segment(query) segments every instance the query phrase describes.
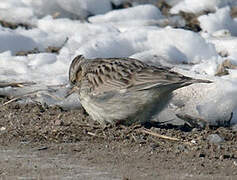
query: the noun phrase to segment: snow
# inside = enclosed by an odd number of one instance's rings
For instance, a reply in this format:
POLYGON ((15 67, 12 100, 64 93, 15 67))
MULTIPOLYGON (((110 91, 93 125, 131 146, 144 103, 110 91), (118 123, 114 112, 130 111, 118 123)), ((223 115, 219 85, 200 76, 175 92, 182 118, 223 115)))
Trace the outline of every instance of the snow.
POLYGON ((98 0, 86 0, 88 1, 82 0, 58 0, 58 5, 63 9, 64 9, 69 12, 74 13, 80 16, 83 12, 84 14, 84 16, 91 15, 102 14, 107 12, 111 10, 112 9, 110 1, 106 0, 100 0, 99 4, 98 2, 97 4, 98 0))
MULTIPOLYGON (((168 49, 173 53, 172 48, 176 51, 178 50, 181 53, 187 57, 184 60, 180 59, 180 62, 193 63, 197 63, 203 60, 204 59, 206 60, 212 57, 217 55, 215 48, 213 44, 207 43, 205 39, 203 38, 198 34, 191 31, 184 30, 180 29, 162 28, 164 29, 153 31, 155 32, 150 32, 148 35, 148 42, 152 49, 156 49, 157 50, 157 54, 160 54, 160 49, 172 47, 168 49), (155 42, 162 42, 162 46, 160 46, 160 44, 155 42)), ((177 56, 178 59, 181 56, 177 56)))
POLYGON ((163 18, 163 17, 159 9, 153 5, 139 5, 141 6, 137 6, 125 9, 111 11, 103 15, 99 15, 93 16, 89 18, 89 21, 93 23, 97 23, 114 22, 122 21, 135 20, 157 20, 163 18))
POLYGON ((217 52, 228 55, 230 57, 228 58, 232 58, 235 59, 237 56, 236 57, 237 49, 236 51, 237 47, 237 37, 209 37, 207 40, 213 44, 214 44, 217 52))
POLYGON ((1 1, 0 4, 0 16, 2 20, 7 20, 11 22, 19 22, 23 23, 32 21, 34 18, 34 14, 33 9, 27 6, 23 1, 19 0, 10 0, 6 1, 1 1), (10 12, 12 13, 9 13, 10 12))
POLYGON ((66 98, 64 97, 68 91, 68 69, 73 58, 79 54, 83 54, 86 58, 109 57, 132 57, 153 65, 163 65, 171 67, 175 71, 194 78, 212 80, 212 84, 195 84, 175 91, 173 97, 162 111, 155 118, 165 120, 177 119, 175 114, 181 112, 206 119, 213 124, 220 120, 228 120, 232 111, 234 113, 232 123, 237 123, 237 100, 235 95, 237 91, 237 72, 234 68, 229 70, 229 75, 219 77, 215 76, 218 66, 227 59, 237 66, 237 21, 230 16, 231 7, 237 4, 234 0, 212 0, 208 1, 200 0, 166 0, 169 4, 174 5, 170 12, 175 13, 182 11, 198 13, 207 10, 213 12, 198 17, 202 31, 199 33, 179 28, 171 27, 175 20, 180 26, 184 26, 183 19, 179 16, 166 18, 156 6, 149 4, 136 5, 130 8, 118 10, 112 10, 111 1, 118 5, 123 0, 66 0, 53 0, 49 1, 43 0, 9 0, 0 2, 0 18, 10 22, 30 24, 32 28, 28 29, 21 27, 13 30, 0 26, 0 81, 9 82, 34 82, 34 85, 17 88, 8 87, 0 89, 0 95, 23 95, 31 92, 35 92, 31 98, 24 98, 21 103, 30 102, 32 98, 36 101, 52 105, 56 104, 64 107, 73 108, 81 106, 76 93, 66 98), (15 56, 18 51, 33 51, 36 47, 40 53, 23 56, 15 56), (45 52, 49 46, 62 47, 58 54, 45 52))
POLYGON ((203 31, 210 33, 213 33, 219 30, 225 29, 229 30, 232 35, 236 36, 237 34, 237 22, 233 19, 231 18, 230 13, 230 8, 228 7, 223 7, 225 8, 218 9, 215 13, 201 16, 197 19, 200 21, 200 25, 203 31))
POLYGON ((229 5, 236 5, 237 3, 235 0, 199 0, 183 0, 181 1, 171 8, 171 12, 172 14, 176 14, 180 12, 181 11, 194 13, 198 13, 206 11, 214 11, 219 8, 229 5))
POLYGON ((0 52, 8 51, 9 50, 13 53, 15 53, 19 51, 24 51, 31 50, 37 47, 38 47, 37 43, 32 39, 28 37, 15 32, 0 30, 0 42, 2 42, 0 46, 0 52))

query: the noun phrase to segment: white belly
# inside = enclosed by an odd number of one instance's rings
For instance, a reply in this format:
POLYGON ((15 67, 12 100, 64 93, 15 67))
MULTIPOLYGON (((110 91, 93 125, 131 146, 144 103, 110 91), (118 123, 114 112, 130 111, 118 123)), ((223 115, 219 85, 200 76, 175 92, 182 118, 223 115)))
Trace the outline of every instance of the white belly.
POLYGON ((134 122, 135 121, 146 121, 150 119, 148 117, 151 109, 159 105, 155 102, 159 99, 159 95, 157 92, 153 93, 149 91, 142 91, 134 93, 135 92, 121 94, 117 93, 113 95, 109 96, 102 96, 90 97, 87 95, 80 95, 80 100, 82 105, 87 112, 92 118, 93 120, 97 121, 102 124, 110 123, 114 123, 121 120, 134 122))

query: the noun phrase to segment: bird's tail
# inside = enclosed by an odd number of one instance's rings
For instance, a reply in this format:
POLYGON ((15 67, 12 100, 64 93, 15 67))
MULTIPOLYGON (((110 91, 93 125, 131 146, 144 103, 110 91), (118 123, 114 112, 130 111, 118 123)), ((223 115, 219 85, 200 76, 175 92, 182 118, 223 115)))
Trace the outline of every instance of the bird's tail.
POLYGON ((211 83, 213 82, 209 80, 197 79, 193 79, 191 80, 192 84, 197 83, 211 83))
POLYGON ((181 82, 181 87, 190 86, 188 85, 199 83, 211 83, 213 82, 209 80, 197 79, 190 78, 190 80, 187 80, 182 83, 181 82))

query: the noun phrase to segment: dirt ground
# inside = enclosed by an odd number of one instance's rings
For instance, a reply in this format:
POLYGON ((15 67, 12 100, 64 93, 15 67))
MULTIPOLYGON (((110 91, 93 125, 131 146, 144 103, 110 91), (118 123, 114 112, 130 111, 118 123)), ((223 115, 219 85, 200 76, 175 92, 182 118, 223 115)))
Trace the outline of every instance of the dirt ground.
MULTIPOLYGON (((15 102, 0 107, 0 179, 109 179, 177 179, 237 179, 237 135, 236 131, 226 127, 208 127, 202 130, 188 128, 186 125, 182 126, 161 125, 157 124, 135 125, 127 127, 120 125, 103 128, 92 121, 83 109, 73 110, 64 110, 59 107, 49 107, 36 104, 28 104, 22 105, 15 102), (225 140, 220 143, 211 143, 207 137, 211 134, 217 134, 225 140), (157 134, 166 136, 172 138, 178 138, 173 140, 156 137, 157 134), (148 132, 154 132, 153 136, 148 132)), ((9 100, 6 98, 0 98, 0 105, 9 100)))

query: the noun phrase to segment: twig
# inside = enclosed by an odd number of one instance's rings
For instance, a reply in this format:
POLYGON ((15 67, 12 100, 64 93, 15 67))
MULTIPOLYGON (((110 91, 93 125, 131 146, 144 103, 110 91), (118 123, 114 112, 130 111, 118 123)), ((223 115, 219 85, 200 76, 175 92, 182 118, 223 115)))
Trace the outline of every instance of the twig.
POLYGON ((89 127, 94 129, 98 129, 102 127, 101 126, 97 126, 88 124, 77 123, 77 126, 84 127, 89 127))
POLYGON ((31 93, 20 96, 14 98, 8 101, 1 105, 1 107, 6 105, 17 100, 22 98, 25 97, 35 94, 36 92, 35 93, 31 93))
MULTIPOLYGON (((15 101, 19 99, 33 95, 41 91, 48 91, 44 89, 42 89, 40 90, 32 91, 32 92, 19 96, 16 97, 2 104, 0 107, 4 106, 15 101)), ((61 99, 61 98, 51 95, 52 94, 44 93, 50 96, 59 100, 61 99)))
POLYGON ((143 129, 139 131, 141 131, 142 132, 150 135, 164 139, 166 139, 176 141, 180 141, 180 139, 176 138, 163 135, 150 131, 143 129))
POLYGON ((137 141, 136 137, 132 134, 131 135, 135 142, 137 142, 137 141))
POLYGON ((0 88, 10 87, 8 86, 13 87, 20 87, 21 88, 27 86, 33 85, 36 83, 32 82, 0 82, 0 88))
POLYGON ((87 134, 92 136, 102 138, 106 138, 103 136, 99 136, 94 133, 90 132, 87 132, 87 134))
POLYGON ((2 107, 8 104, 17 100, 21 98, 22 97, 16 97, 2 104, 1 107, 2 107))

